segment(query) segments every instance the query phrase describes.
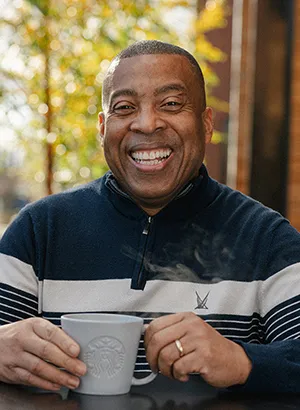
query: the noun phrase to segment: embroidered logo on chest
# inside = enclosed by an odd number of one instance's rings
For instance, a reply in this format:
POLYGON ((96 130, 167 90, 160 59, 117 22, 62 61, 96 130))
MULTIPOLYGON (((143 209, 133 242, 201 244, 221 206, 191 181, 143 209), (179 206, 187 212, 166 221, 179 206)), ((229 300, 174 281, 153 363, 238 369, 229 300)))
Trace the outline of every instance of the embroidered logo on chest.
POLYGON ((207 293, 202 299, 199 295, 197 291, 195 291, 197 300, 197 306, 193 309, 208 309, 207 304, 208 297, 210 292, 207 292, 207 293))

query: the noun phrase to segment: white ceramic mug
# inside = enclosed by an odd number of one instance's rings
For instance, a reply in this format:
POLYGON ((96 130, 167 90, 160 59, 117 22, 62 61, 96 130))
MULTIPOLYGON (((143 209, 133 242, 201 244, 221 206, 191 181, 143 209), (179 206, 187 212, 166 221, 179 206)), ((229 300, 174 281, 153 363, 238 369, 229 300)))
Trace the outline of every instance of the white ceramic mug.
POLYGON ((87 373, 81 377, 81 381, 79 386, 75 391, 83 394, 104 395, 116 395, 128 393, 132 385, 142 385, 151 382, 157 375, 152 373, 144 378, 136 379, 133 375, 138 349, 140 338, 144 330, 143 319, 139 317, 126 315, 94 313, 81 313, 79 314, 66 314, 61 317, 61 321, 62 329, 80 345, 80 350, 79 359, 83 361, 87 367, 87 373))

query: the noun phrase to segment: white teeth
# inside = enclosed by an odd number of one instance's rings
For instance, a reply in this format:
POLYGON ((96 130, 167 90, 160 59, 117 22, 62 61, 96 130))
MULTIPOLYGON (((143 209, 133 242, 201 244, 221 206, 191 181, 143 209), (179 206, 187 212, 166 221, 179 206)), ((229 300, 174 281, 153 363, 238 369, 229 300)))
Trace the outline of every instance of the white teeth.
POLYGON ((132 152, 131 155, 134 160, 140 163, 144 163, 150 165, 154 165, 161 162, 166 158, 170 156, 171 152, 172 152, 171 149, 164 149, 166 150, 148 151, 142 151, 132 152))

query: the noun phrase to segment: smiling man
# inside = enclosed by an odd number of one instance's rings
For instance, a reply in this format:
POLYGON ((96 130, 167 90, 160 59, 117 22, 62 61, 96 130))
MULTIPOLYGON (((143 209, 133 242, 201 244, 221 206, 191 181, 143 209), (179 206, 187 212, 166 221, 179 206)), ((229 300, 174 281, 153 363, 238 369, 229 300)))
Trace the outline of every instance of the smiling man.
POLYGON ((7 230, 0 243, 0 352, 0 380, 10 383, 25 383, 56 391, 61 386, 75 388, 88 368, 78 359, 79 346, 59 328, 61 315, 70 312, 115 312, 142 316, 149 325, 137 356, 136 373, 141 375, 152 370, 182 381, 188 381, 190 373, 196 373, 213 386, 251 391, 300 392, 300 280, 300 235, 280 214, 210 178, 203 163, 206 145, 212 138, 212 110, 206 106, 205 89, 202 72, 194 57, 182 48, 158 41, 142 41, 129 46, 112 61, 103 85, 103 112, 99 114, 100 133, 105 155, 110 171, 98 180, 65 192, 45 198, 25 207, 7 230))
POLYGON ((210 141, 212 134, 212 112, 210 108, 206 108, 203 78, 199 69, 190 63, 186 56, 173 54, 155 54, 127 57, 125 51, 112 66, 108 73, 104 83, 103 102, 104 112, 99 115, 101 133, 103 140, 105 156, 109 166, 120 185, 149 215, 154 215, 171 201, 185 185, 198 175, 205 154, 205 144, 210 141))

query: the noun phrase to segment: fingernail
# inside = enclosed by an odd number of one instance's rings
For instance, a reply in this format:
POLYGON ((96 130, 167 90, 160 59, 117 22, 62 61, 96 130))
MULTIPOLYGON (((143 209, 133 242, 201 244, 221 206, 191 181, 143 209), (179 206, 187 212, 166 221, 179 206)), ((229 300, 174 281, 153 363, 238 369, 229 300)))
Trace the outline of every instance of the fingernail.
POLYGON ((76 380, 76 381, 72 379, 73 380, 69 380, 68 382, 68 386, 70 389, 74 389, 78 387, 79 383, 79 380, 76 380))
POLYGON ((77 346, 75 345, 70 345, 69 350, 70 353, 74 356, 78 355, 79 350, 77 346))
POLYGON ((77 365, 75 370, 75 374, 79 376, 81 376, 85 374, 87 369, 86 370, 86 366, 82 363, 82 364, 77 365))

